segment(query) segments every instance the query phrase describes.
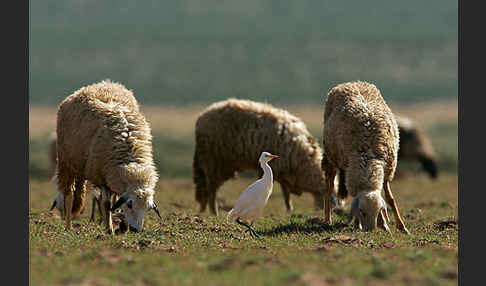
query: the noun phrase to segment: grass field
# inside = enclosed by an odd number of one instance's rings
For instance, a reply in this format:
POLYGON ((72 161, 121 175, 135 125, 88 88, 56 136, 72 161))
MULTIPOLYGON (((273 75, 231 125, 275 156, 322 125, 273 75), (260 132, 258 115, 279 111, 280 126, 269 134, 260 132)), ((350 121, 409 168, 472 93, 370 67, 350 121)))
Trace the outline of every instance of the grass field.
MULTIPOLYGON (((57 191, 45 177, 47 164, 46 139, 55 126, 55 108, 30 106, 30 142, 29 223, 30 285, 331 285, 458 285, 458 228, 457 127, 457 101, 440 101, 421 105, 391 106, 394 112, 410 116, 420 124, 430 137, 437 151, 442 172, 436 182, 414 170, 414 166, 402 177, 393 181, 392 189, 411 236, 406 236, 398 232, 392 223, 392 235, 379 231, 369 233, 357 232, 343 224, 348 214, 334 213, 334 224, 330 226, 322 223, 322 214, 313 210, 312 196, 305 194, 300 197, 293 196, 295 210, 292 214, 286 213, 280 188, 277 184, 261 219, 256 224, 256 229, 264 239, 253 240, 236 224, 225 221, 225 215, 239 194, 253 179, 244 176, 223 185, 218 194, 222 210, 219 217, 198 213, 191 176, 191 163, 193 151, 193 125, 203 106, 176 107, 162 106, 142 106, 154 132, 154 153, 161 178, 156 188, 156 198, 162 217, 160 221, 153 212, 149 212, 143 233, 108 236, 97 223, 89 223, 90 205, 80 219, 75 222, 73 230, 66 232, 57 213, 47 211, 57 191)), ((311 106, 283 106, 301 118, 320 141, 322 129, 322 109, 311 106)))

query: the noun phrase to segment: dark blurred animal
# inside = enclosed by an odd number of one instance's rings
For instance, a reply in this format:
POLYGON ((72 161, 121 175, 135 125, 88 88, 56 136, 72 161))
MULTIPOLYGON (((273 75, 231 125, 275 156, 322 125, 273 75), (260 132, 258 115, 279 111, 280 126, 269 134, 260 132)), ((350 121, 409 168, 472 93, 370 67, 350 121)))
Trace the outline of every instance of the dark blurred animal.
POLYGON ((395 115, 396 121, 397 121, 400 135, 400 142, 398 154, 398 168, 400 171, 400 162, 404 160, 415 161, 420 162, 422 169, 428 174, 431 179, 437 179, 439 171, 436 156, 433 147, 429 139, 421 129, 410 119, 403 116, 395 115))

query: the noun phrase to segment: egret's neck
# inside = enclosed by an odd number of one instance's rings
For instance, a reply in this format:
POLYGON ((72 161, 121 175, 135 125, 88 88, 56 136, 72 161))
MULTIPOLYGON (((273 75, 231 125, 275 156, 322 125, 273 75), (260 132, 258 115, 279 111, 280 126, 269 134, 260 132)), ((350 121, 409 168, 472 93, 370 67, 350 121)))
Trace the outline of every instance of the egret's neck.
POLYGON ((273 174, 272 170, 268 164, 268 162, 262 162, 264 163, 260 163, 260 165, 264 172, 262 179, 265 179, 263 180, 267 181, 273 182, 273 174))

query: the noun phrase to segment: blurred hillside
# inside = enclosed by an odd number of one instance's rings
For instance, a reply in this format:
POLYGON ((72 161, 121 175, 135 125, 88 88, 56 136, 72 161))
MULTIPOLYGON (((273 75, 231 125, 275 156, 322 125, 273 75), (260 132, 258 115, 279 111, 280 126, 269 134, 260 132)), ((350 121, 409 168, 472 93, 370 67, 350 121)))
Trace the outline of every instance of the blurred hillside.
POLYGON ((458 19, 457 1, 445 0, 417 1, 329 1, 307 0, 294 1, 274 0, 213 0, 143 1, 46 0, 30 2, 30 104, 56 104, 79 87, 107 78, 121 82, 134 91, 139 101, 144 104, 163 104, 206 103, 232 96, 276 103, 323 103, 323 94, 340 82, 359 79, 373 82, 381 89, 387 100, 397 103, 407 103, 439 98, 456 98, 458 91, 457 60, 458 19))

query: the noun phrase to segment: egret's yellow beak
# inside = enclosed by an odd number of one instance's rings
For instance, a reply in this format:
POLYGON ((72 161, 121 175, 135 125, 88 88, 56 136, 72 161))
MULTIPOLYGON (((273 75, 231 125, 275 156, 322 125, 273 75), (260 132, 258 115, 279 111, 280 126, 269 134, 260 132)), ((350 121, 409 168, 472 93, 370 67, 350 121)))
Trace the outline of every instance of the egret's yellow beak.
POLYGON ((279 156, 277 155, 268 155, 268 157, 273 158, 279 158, 279 156))

